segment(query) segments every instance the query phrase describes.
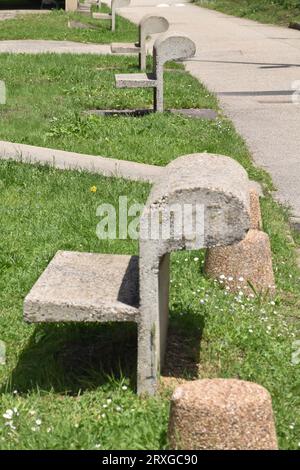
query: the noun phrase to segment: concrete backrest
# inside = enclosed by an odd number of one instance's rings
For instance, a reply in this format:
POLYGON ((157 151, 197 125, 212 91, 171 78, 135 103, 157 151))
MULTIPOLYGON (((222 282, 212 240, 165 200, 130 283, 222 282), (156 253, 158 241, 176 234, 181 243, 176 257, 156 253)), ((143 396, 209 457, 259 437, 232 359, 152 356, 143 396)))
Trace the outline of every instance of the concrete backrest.
POLYGON ((196 45, 190 38, 183 34, 177 33, 168 33, 163 35, 156 39, 153 49, 154 71, 157 75, 160 75, 161 70, 160 70, 167 61, 172 60, 187 59, 195 55, 196 49, 196 45))
POLYGON ((147 36, 152 34, 163 33, 167 31, 169 27, 169 23, 165 17, 159 16, 150 15, 145 15, 142 19, 139 24, 140 38, 140 44, 141 46, 141 42, 146 40, 147 36))
POLYGON ((79 1, 80 0, 65 0, 65 10, 68 11, 76 11, 78 7, 79 1))
POLYGON ((230 245, 243 239, 250 228, 249 205, 249 180, 246 172, 235 160, 224 156, 205 154, 193 154, 178 158, 168 165, 159 180, 152 189, 140 221, 140 295, 141 331, 139 338, 139 351, 140 357, 152 359, 139 362, 139 382, 143 388, 138 391, 154 393, 156 379, 164 354, 168 320, 169 262, 169 252, 185 249, 191 250, 219 245, 230 245))
POLYGON ((131 0, 112 0, 111 3, 111 7, 112 11, 117 9, 120 8, 127 7, 130 3, 131 0))

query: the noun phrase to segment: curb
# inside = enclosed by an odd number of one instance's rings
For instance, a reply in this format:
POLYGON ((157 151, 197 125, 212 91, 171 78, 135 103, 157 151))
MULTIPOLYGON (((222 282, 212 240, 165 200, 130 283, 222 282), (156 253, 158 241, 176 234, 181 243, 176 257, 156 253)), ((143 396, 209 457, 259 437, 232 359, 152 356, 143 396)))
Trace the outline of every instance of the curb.
POLYGON ((107 177, 117 177, 129 180, 147 182, 152 183, 156 181, 161 174, 163 168, 155 165, 150 165, 111 158, 77 153, 22 144, 0 141, 0 160, 10 160, 34 164, 48 165, 61 170, 82 170, 93 173, 100 174, 107 177))

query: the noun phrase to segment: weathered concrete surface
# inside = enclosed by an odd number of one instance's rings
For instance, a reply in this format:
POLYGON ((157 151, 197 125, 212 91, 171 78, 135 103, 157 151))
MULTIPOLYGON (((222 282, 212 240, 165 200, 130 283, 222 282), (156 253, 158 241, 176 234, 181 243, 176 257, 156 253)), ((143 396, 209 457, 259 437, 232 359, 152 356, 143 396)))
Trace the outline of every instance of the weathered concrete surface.
POLYGON ((147 52, 146 41, 150 35, 162 33, 167 31, 169 27, 169 23, 164 17, 151 15, 146 15, 142 19, 139 25, 139 39, 138 43, 134 44, 118 43, 111 43, 111 49, 112 53, 139 53, 139 66, 142 71, 146 70, 146 56, 147 52))
POLYGON ((189 382, 180 386, 175 391, 171 399, 171 405, 169 427, 169 438, 172 449, 197 450, 277 450, 277 440, 270 394, 266 389, 257 384, 240 380, 230 379, 205 379, 189 382))
POLYGON ((141 52, 139 56, 139 65, 141 70, 146 70, 146 41, 148 37, 155 34, 159 34, 164 33, 168 30, 169 26, 168 21, 164 17, 160 16, 149 15, 145 15, 142 19, 139 25, 139 41, 141 52))
POLYGON ((111 28, 112 32, 114 32, 116 28, 116 11, 120 9, 126 7, 130 4, 131 0, 111 0, 110 4, 111 8, 111 14, 93 12, 92 16, 94 19, 107 20, 111 20, 111 28))
POLYGON ((250 215, 251 229, 256 230, 261 230, 263 229, 263 225, 261 211, 260 205, 259 196, 256 190, 252 188, 251 188, 249 192, 250 196, 250 215))
POLYGON ((157 81, 157 85, 154 91, 154 109, 159 112, 163 112, 164 108, 164 65, 167 61, 174 60, 185 60, 194 56, 196 51, 196 45, 190 38, 190 37, 180 33, 167 33, 158 37, 155 42, 153 48, 153 73, 155 73, 157 81))
POLYGON ((242 293, 239 295, 267 294, 271 296, 275 294, 275 282, 272 261, 272 255, 269 237, 267 234, 261 231, 251 229, 243 240, 230 246, 215 247, 207 250, 205 261, 204 272, 210 277, 219 280, 228 291, 242 293))
POLYGON ((157 82, 155 74, 151 73, 130 73, 128 74, 115 74, 115 82, 117 88, 152 88, 156 86, 157 82))
POLYGON ((195 45, 191 39, 185 35, 177 33, 166 33, 166 34, 159 36, 156 40, 153 47, 153 71, 151 74, 147 73, 131 74, 115 74, 116 88, 148 88, 150 87, 154 89, 154 111, 160 112, 164 112, 164 82, 163 78, 164 74, 164 65, 167 61, 174 60, 184 59, 192 57, 195 53, 196 49, 195 45))
POLYGON ((44 164, 49 165, 62 170, 66 169, 83 170, 93 173, 97 173, 109 177, 120 177, 131 180, 136 181, 155 182, 161 174, 163 167, 109 158, 98 156, 94 156, 71 152, 27 145, 0 141, 0 160, 11 160, 28 163, 44 164))
POLYGON ((94 19, 107 20, 112 20, 112 15, 108 13, 102 13, 94 12, 92 15, 92 16, 94 19))
POLYGON ((136 258, 125 256, 59 252, 42 275, 26 298, 24 305, 25 320, 33 322, 85 321, 134 321, 138 323, 138 370, 137 379, 138 393, 155 393, 166 344, 169 310, 169 253, 176 250, 209 247, 215 244, 229 244, 242 239, 250 227, 248 177, 244 169, 236 162, 228 157, 206 154, 195 154, 178 158, 165 167, 152 190, 140 220, 140 243, 139 272, 136 258))
MULTIPOLYGON (((46 164, 62 170, 67 169, 83 170, 93 173, 98 173, 110 177, 121 177, 125 179, 136 181, 143 181, 153 183, 159 178, 164 167, 139 163, 111 158, 98 156, 94 156, 77 153, 22 144, 0 141, 0 159, 35 164, 46 164)), ((250 180, 250 187, 255 187, 262 192, 259 183, 250 180)), ((145 109, 140 111, 144 113, 145 109)))
POLYGON ((0 21, 2 21, 15 18, 16 16, 20 16, 30 14, 49 14, 50 12, 50 10, 44 10, 38 9, 40 10, 0 10, 0 21))
POLYGON ((257 164, 266 169, 271 175, 278 190, 277 196, 280 201, 290 205, 295 215, 294 224, 300 228, 300 158, 299 154, 300 142, 300 106, 292 103, 292 82, 300 80, 299 57, 300 48, 299 31, 270 25, 263 25, 249 20, 232 17, 213 11, 188 4, 181 8, 174 6, 161 9, 156 6, 162 2, 152 0, 150 8, 148 0, 132 0, 130 8, 122 10, 121 15, 138 23, 145 14, 163 13, 170 23, 170 31, 179 30, 188 34, 198 47, 197 56, 187 63, 187 69, 196 77, 207 85, 209 89, 217 93, 223 108, 247 143, 257 164))
POLYGON ((79 5, 79 0, 65 0, 65 11, 70 12, 70 11, 73 12, 77 10, 79 5))
POLYGON ((112 43, 111 46, 111 51, 112 53, 123 54, 133 54, 140 53, 140 47, 138 44, 130 43, 112 43))
POLYGON ((59 251, 48 266, 24 301, 24 318, 30 322, 75 322, 138 321, 139 287, 138 258, 124 255, 97 254, 59 251))
POLYGON ((98 55, 111 54, 110 45, 86 44, 77 42, 67 41, 41 40, 9 40, 5 41, 0 41, 0 53, 29 54, 53 53, 60 54, 66 53, 71 54, 93 54, 98 55))
POLYGON ((185 249, 191 250, 218 245, 228 245, 243 239, 250 228, 248 178, 246 171, 235 161, 228 157, 208 154, 194 154, 177 158, 167 166, 151 192, 140 222, 140 313, 141 317, 138 340, 138 393, 156 393, 157 379, 163 362, 166 343, 166 335, 168 322, 169 252, 185 249), (177 216, 171 216, 176 212, 177 216))

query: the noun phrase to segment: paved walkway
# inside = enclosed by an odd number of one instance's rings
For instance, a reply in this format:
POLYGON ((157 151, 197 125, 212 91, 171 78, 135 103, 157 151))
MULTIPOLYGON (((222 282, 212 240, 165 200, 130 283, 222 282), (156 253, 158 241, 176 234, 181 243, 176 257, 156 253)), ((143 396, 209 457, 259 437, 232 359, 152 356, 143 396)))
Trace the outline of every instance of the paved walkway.
POLYGON ((120 10, 123 16, 137 23, 147 13, 163 14, 171 23, 171 30, 185 32, 197 43, 197 56, 187 63, 187 68, 191 73, 219 95, 221 104, 227 114, 231 118, 240 134, 245 138, 257 164, 266 169, 271 175, 278 190, 276 194, 281 202, 287 203, 291 206, 300 226, 300 91, 298 106, 292 102, 292 83, 300 78, 300 32, 286 28, 264 25, 248 20, 232 17, 189 4, 183 5, 173 1, 173 5, 168 7, 161 5, 170 1, 158 0, 156 6, 149 6, 149 0, 132 0, 130 7, 120 10))
POLYGON ((61 54, 65 53, 80 54, 94 54, 99 55, 112 53, 111 52, 109 43, 106 45, 90 44, 68 41, 40 40, 8 40, 6 41, 0 41, 0 53, 25 53, 29 54, 52 53, 56 53, 61 54))
POLYGON ((50 10, 0 10, 0 21, 1 21, 14 18, 19 15, 32 14, 46 14, 50 12, 50 10))

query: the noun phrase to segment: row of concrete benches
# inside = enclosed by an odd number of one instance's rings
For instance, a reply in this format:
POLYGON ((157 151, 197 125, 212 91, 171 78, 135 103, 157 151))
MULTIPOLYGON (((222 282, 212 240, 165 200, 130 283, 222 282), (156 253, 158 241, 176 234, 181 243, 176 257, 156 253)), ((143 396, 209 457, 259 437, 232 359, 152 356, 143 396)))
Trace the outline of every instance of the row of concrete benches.
MULTIPOLYGON (((190 58, 195 54, 196 48, 194 42, 186 36, 178 33, 174 33, 161 36, 156 40, 153 49, 153 69, 151 73, 123 74, 115 74, 116 88, 152 88, 154 92, 154 111, 160 112, 164 112, 164 96, 163 73, 164 64, 168 61, 173 60, 182 60, 190 58)), ((169 28, 169 23, 164 17, 153 15, 146 15, 141 21, 139 25, 139 37, 137 43, 112 43, 111 48, 112 53, 124 54, 130 54, 135 53, 139 55, 139 66, 142 72, 146 70, 146 60, 147 56, 146 43, 147 38, 151 35, 161 33, 165 33, 169 28)), ((130 0, 112 0, 112 14, 108 15, 100 13, 93 13, 93 18, 107 19, 109 16, 112 20, 113 30, 115 29, 115 17, 116 9, 129 5, 130 0)), ((67 4, 68 10, 78 10, 77 0, 70 0, 67 4)), ((90 10, 91 4, 89 3, 86 10, 90 15, 90 10)))
POLYGON ((101 0, 89 0, 82 4, 77 0, 66 0, 65 7, 66 11, 77 11, 84 14, 91 15, 94 19, 107 20, 111 21, 111 29, 114 33, 116 26, 116 13, 117 9, 121 8, 126 7, 130 4, 130 0, 111 0, 111 13, 105 14, 107 13, 95 12, 92 11, 92 6, 97 6, 99 9, 101 6, 101 0))

